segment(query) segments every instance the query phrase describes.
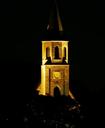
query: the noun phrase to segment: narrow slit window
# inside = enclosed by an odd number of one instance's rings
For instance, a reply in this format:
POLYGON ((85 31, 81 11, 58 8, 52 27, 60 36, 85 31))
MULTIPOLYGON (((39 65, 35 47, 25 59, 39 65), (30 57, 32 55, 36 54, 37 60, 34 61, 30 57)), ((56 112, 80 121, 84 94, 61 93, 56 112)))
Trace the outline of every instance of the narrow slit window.
POLYGON ((50 58, 50 48, 48 46, 46 49, 46 60, 49 56, 50 58))
POLYGON ((64 47, 64 57, 66 60, 66 47, 64 47))

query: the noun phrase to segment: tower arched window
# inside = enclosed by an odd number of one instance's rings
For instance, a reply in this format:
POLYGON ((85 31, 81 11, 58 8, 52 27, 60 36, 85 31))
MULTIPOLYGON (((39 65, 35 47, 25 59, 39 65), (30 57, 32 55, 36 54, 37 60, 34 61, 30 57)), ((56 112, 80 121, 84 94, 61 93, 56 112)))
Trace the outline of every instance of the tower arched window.
POLYGON ((66 60, 66 47, 64 47, 64 57, 66 60))
POLYGON ((55 59, 59 59, 60 58, 59 55, 59 49, 57 45, 55 48, 55 59))
POLYGON ((50 58, 50 48, 48 46, 46 49, 46 60, 49 56, 50 58))

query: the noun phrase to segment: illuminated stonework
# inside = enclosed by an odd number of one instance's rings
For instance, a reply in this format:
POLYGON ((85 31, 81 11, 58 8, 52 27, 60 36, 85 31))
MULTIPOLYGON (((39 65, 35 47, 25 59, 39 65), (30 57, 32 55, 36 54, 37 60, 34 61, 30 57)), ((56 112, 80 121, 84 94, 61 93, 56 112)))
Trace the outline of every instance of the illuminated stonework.
POLYGON ((50 57, 52 63, 62 63, 63 59, 65 58, 66 63, 68 63, 68 41, 57 41, 53 40, 55 41, 42 41, 42 63, 43 65, 47 62, 49 57, 50 57))
POLYGON ((41 93, 44 95, 48 94, 52 96, 54 95, 54 88, 57 87, 59 88, 61 95, 68 95, 69 93, 69 65, 43 65, 41 66, 42 80, 41 78, 42 82, 40 83, 42 83, 41 87, 42 85, 41 91, 42 89, 41 93))

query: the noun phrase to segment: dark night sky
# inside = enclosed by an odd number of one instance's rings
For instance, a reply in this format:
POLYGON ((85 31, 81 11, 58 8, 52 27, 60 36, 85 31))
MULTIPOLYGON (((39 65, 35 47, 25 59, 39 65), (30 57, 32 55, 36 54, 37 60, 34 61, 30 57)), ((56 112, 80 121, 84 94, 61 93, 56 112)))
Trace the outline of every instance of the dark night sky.
MULTIPOLYGON (((0 38, 0 71, 1 79, 0 84, 3 95, 5 95, 4 92, 9 94, 9 92, 16 95, 22 94, 26 94, 30 91, 31 93, 33 86, 34 82, 38 82, 38 78, 40 73, 41 55, 40 47, 41 43, 41 38, 46 30, 46 26, 48 22, 49 15, 49 11, 51 0, 37 0, 25 2, 14 1, 10 0, 11 1, 3 1, 0 5, 0 33, 1 31, 0 38)), ((81 3, 78 1, 62 0, 58 0, 61 17, 63 22, 64 30, 72 43, 72 80, 76 80, 80 81, 82 87, 86 89, 91 93, 102 93, 105 85, 105 74, 104 76, 105 69, 104 64, 105 66, 104 60, 105 46, 105 27, 104 22, 105 24, 104 4, 101 2, 95 2, 93 3, 89 1, 84 1, 84 3, 81 3)))

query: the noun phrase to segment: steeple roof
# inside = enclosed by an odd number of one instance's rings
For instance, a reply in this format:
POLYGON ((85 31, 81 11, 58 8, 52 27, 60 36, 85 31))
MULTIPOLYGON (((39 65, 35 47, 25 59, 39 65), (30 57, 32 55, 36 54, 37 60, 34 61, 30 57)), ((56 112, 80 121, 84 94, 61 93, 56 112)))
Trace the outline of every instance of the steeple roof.
POLYGON ((64 31, 61 19, 60 14, 58 7, 57 0, 49 0, 52 2, 50 7, 49 16, 48 24, 47 24, 44 34, 42 38, 44 39, 42 40, 69 40, 66 38, 69 38, 65 35, 66 33, 64 31))
POLYGON ((48 31, 58 32, 62 32, 63 30, 63 28, 60 15, 58 7, 57 2, 58 1, 54 0, 53 1, 50 13, 49 22, 47 28, 48 31))

